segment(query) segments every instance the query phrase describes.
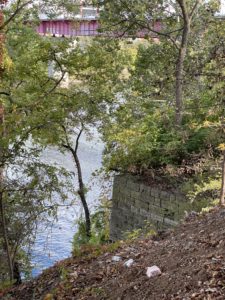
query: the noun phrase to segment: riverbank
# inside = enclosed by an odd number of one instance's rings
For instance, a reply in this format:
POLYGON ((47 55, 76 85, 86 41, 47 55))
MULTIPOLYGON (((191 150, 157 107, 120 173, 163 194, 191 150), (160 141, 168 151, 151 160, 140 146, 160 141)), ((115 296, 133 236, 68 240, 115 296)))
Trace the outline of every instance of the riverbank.
POLYGON ((44 299, 72 299, 133 299, 137 300, 150 299, 154 300, 185 299, 225 299, 224 285, 225 281, 224 265, 225 257, 225 208, 215 208, 209 213, 198 215, 191 215, 177 228, 155 237, 134 242, 122 243, 114 251, 112 245, 105 249, 104 253, 100 255, 86 253, 81 257, 75 257, 60 262, 46 271, 36 279, 11 290, 3 296, 3 299, 17 300, 44 299), (162 274, 151 278, 146 275, 147 268, 155 265, 158 266, 162 274), (128 268, 124 263, 133 258, 133 262, 128 268))

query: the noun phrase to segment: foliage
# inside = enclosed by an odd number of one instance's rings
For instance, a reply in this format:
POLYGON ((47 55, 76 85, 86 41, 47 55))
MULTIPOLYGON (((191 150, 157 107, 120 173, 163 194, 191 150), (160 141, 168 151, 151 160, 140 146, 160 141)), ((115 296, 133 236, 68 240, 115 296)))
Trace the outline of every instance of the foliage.
MULTIPOLYGON (((136 58, 132 64, 130 75, 120 101, 117 104, 109 117, 108 123, 104 124, 103 133, 106 142, 105 161, 106 168, 116 170, 128 170, 135 166, 137 170, 152 168, 158 169, 170 164, 176 166, 187 165, 202 158, 218 157, 220 154, 217 148, 219 144, 223 144, 224 138, 221 128, 222 124, 221 118, 223 114, 223 101, 221 95, 224 86, 223 82, 224 72, 223 60, 220 54, 224 51, 223 34, 224 30, 223 21, 213 20, 205 31, 201 31, 201 38, 190 41, 190 48, 185 66, 186 79, 184 83, 185 107, 182 126, 178 129, 174 123, 173 93, 174 75, 173 63, 176 59, 173 47, 163 40, 158 43, 149 42, 138 47, 136 58), (212 31, 218 32, 212 44, 212 31)), ((192 33, 199 34, 199 26, 192 33)))
MULTIPOLYGON (((21 272, 29 274, 29 264, 28 257, 25 253, 29 254, 30 248, 33 244, 37 227, 40 221, 47 224, 57 218, 57 208, 61 205, 72 205, 68 200, 68 194, 74 192, 69 180, 70 174, 62 168, 58 168, 41 163, 36 151, 35 157, 31 158, 31 153, 29 153, 29 162, 24 159, 14 161, 13 166, 9 165, 5 170, 4 180, 2 184, 3 193, 2 194, 4 202, 5 221, 7 226, 8 238, 12 260, 19 263, 21 272)), ((5 265, 6 260, 1 259, 1 277, 4 277, 9 273, 5 265)), ((4 237, 1 231, 0 236, 0 248, 4 250, 4 237)), ((5 257, 4 251, 0 254, 1 258, 5 257)), ((2 227, 2 219, 0 223, 2 227)))
POLYGON ((78 220, 78 228, 77 232, 74 236, 73 241, 73 253, 79 252, 80 247, 83 245, 91 245, 96 246, 104 244, 108 242, 109 240, 109 203, 107 202, 103 204, 96 210, 96 212, 91 215, 91 238, 89 239, 88 240, 85 231, 85 221, 82 219, 78 220))
MULTIPOLYGON (((29 2, 29 10, 24 1, 14 2, 5 10, 6 27, 0 29, 5 31, 5 48, 7 52, 4 75, 0 83, 0 101, 4 106, 4 124, 0 124, 0 132, 1 136, 0 145, 1 152, 0 167, 11 170, 17 160, 24 158, 30 161, 29 166, 20 162, 18 166, 18 173, 25 178, 33 177, 31 182, 15 179, 17 190, 15 194, 4 191, 4 206, 6 210, 7 232, 12 231, 17 233, 15 224, 22 223, 22 217, 28 212, 29 220, 28 225, 23 228, 25 234, 19 243, 19 247, 26 245, 33 237, 37 223, 48 215, 56 217, 58 205, 63 205, 66 200, 66 193, 82 196, 84 203, 86 190, 83 183, 76 192, 74 179, 76 175, 54 166, 40 163, 40 154, 47 146, 55 146, 62 152, 68 151, 68 145, 74 150, 73 154, 77 154, 75 139, 79 136, 80 128, 88 134, 89 128, 99 121, 113 100, 114 90, 112 86, 116 89, 118 78, 124 68, 120 61, 126 61, 124 52, 120 50, 120 46, 118 41, 107 39, 92 39, 88 41, 84 39, 73 40, 69 38, 63 39, 57 39, 46 37, 40 37, 34 30, 39 21, 38 15, 40 9, 51 17, 64 13, 68 15, 78 11, 80 2, 49 0, 37 3, 33 1, 29 2), (21 211, 21 215, 12 210, 12 204, 16 202, 21 211), (55 203, 56 194, 59 194, 59 202, 55 203), (50 73, 50 66, 54 66, 54 71, 50 73), (26 201, 29 196, 30 202, 26 201), (31 148, 26 146, 32 144, 31 148)), ((76 155, 76 164, 79 180, 82 179, 82 173, 78 168, 79 160, 76 155)))
POLYGON ((156 230, 155 228, 150 222, 146 221, 144 226, 141 228, 135 229, 131 231, 128 231, 124 233, 125 240, 129 242, 132 242, 138 239, 151 237, 156 235, 156 230))
POLYGON ((219 198, 221 183, 220 174, 215 174, 214 176, 208 172, 208 173, 200 175, 199 173, 197 176, 188 179, 188 181, 184 183, 182 188, 187 197, 190 201, 192 204, 192 209, 196 211, 201 211, 203 207, 205 209, 208 207, 217 205, 219 202, 219 198))
MULTIPOLYGON (((61 89, 60 84, 66 73, 62 71, 62 77, 50 77, 49 70, 49 62, 58 58, 62 53, 66 53, 71 46, 71 40, 60 40, 56 41, 38 36, 34 29, 38 20, 37 14, 39 7, 29 2, 30 6, 28 11, 24 1, 19 1, 6 8, 5 17, 7 28, 5 35, 5 51, 7 50, 5 57, 5 71, 0 83, 0 101, 4 108, 4 121, 0 125, 0 147, 1 151, 0 156, 1 179, 0 190, 2 202, 1 225, 5 224, 6 230, 1 232, 0 241, 2 250, 6 248, 6 241, 8 241, 8 252, 13 264, 20 259, 22 249, 28 250, 33 241, 38 223, 43 220, 47 223, 57 217, 57 206, 62 205, 70 205, 67 201, 67 194, 75 194, 75 190, 71 184, 72 174, 61 168, 43 162, 40 155, 48 144, 42 143, 38 131, 49 124, 52 111, 52 103, 57 99, 53 94, 61 89), (34 22, 30 24, 26 24, 29 19, 34 22), (47 108, 51 109, 47 115, 47 108)), ((5 249, 1 254, 1 261, 5 254, 5 249)), ((56 70, 60 69, 61 65, 57 63, 56 70)), ((55 6, 62 1, 54 1, 55 6)), ((58 98, 58 102, 63 99, 58 98)))

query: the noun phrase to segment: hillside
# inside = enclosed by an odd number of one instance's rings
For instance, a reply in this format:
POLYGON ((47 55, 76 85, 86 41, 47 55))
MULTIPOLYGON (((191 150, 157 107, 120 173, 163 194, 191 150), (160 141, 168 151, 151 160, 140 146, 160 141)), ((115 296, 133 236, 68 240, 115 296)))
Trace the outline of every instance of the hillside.
POLYGON ((178 227, 173 231, 168 232, 152 239, 147 239, 128 244, 122 243, 119 248, 111 253, 107 252, 96 257, 84 256, 77 258, 73 258, 60 262, 53 267, 43 272, 41 276, 30 282, 13 289, 3 296, 3 299, 28 300, 35 299, 56 300, 65 299, 121 299, 134 300, 154 299, 159 300, 168 299, 214 299, 225 299, 225 208, 216 208, 212 211, 204 215, 191 215, 178 227), (158 266, 163 274, 149 279, 146 274, 147 268, 154 265, 158 266), (133 258, 134 262, 129 268, 123 264, 133 258), (115 261, 114 255, 120 256, 121 260, 115 261))

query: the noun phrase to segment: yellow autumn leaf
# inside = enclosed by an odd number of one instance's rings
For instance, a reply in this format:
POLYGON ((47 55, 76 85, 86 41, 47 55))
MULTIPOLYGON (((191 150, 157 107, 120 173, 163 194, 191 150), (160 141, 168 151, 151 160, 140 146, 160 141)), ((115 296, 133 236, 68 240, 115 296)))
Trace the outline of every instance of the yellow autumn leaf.
POLYGON ((220 144, 217 148, 222 151, 225 151, 225 143, 221 143, 223 144, 220 144))
POLYGON ((47 294, 44 298, 44 300, 53 300, 54 297, 53 294, 47 294))
POLYGON ((211 123, 209 121, 205 121, 203 125, 205 127, 210 127, 211 123))

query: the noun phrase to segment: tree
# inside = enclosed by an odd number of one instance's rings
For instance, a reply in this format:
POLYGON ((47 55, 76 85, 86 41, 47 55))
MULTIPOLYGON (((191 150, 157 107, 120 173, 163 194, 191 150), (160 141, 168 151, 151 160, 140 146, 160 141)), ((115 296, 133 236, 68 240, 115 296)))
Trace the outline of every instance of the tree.
POLYGON ((86 231, 87 240, 91 237, 91 224, 90 213, 86 198, 85 186, 83 180, 82 171, 80 161, 78 156, 78 152, 79 142, 81 136, 84 129, 83 124, 81 124, 81 128, 78 133, 76 138, 75 147, 73 148, 69 140, 69 138, 67 134, 67 130, 65 126, 63 124, 62 126, 65 136, 66 143, 61 146, 71 152, 72 155, 76 166, 77 171, 79 188, 78 192, 84 211, 85 215, 86 231))
MULTIPOLYGON (((124 99, 115 109, 109 120, 109 124, 104 128, 107 153, 105 161, 108 168, 121 171, 146 172, 147 174, 158 173, 164 176, 168 172, 174 176, 181 173, 185 176, 198 175, 198 179, 203 178, 204 183, 209 183, 209 177, 218 180, 219 185, 225 171, 219 172, 217 161, 220 165, 221 153, 218 149, 218 144, 223 150, 224 140, 223 124, 224 108, 224 23, 223 19, 208 16, 209 12, 202 9, 199 13, 205 17, 195 21, 189 40, 189 48, 184 66, 185 73, 184 84, 185 105, 183 113, 183 122, 179 130, 174 125, 173 111, 171 104, 173 97, 173 85, 175 70, 176 53, 173 48, 166 40, 162 39, 157 43, 143 43, 138 49, 134 63, 130 68, 130 77, 127 83, 127 87, 123 95, 124 99)), ((223 198, 223 187, 219 198, 223 198)), ((217 188, 216 193, 219 197, 217 188)))
POLYGON ((87 189, 85 186, 82 174, 82 167, 79 159, 78 152, 80 139, 83 132, 90 134, 90 128, 101 122, 113 99, 118 79, 122 72, 121 61, 125 56, 122 52, 113 50, 118 46, 116 41, 110 41, 106 42, 100 38, 89 42, 85 41, 78 42, 75 47, 73 45, 66 56, 56 52, 58 41, 55 42, 55 53, 52 61, 54 62, 56 75, 60 78, 64 72, 69 74, 70 78, 70 82, 68 87, 62 86, 59 90, 52 93, 52 101, 46 103, 42 122, 46 125, 36 132, 37 136, 37 141, 45 145, 56 145, 61 152, 69 151, 74 162, 77 175, 77 180, 79 188, 77 192, 81 201, 84 210, 85 218, 87 241, 91 235, 91 226, 90 213, 86 198, 87 189))
POLYGON ((63 205, 70 205, 67 200, 67 196, 69 192, 74 193, 73 189, 69 187, 69 179, 71 175, 63 169, 48 165, 41 162, 36 149, 32 156, 31 152, 24 149, 24 153, 30 158, 28 159, 24 156, 19 159, 17 158, 12 165, 4 168, 4 178, 1 189, 2 204, 1 215, 5 216, 0 219, 1 228, 5 229, 0 234, 0 249, 3 250, 0 254, 1 259, 0 268, 1 266, 0 279, 7 278, 8 273, 11 275, 11 280, 17 280, 19 283, 18 270, 18 266, 23 272, 24 268, 23 264, 27 259, 27 254, 24 258, 24 248, 28 254, 33 244, 35 237, 36 229, 42 221, 47 225, 47 221, 51 222, 57 215, 57 207, 63 205), (9 259, 13 267, 9 272, 9 268, 5 268, 5 262, 9 259), (16 274, 15 269, 15 265, 18 265, 16 274), (5 258, 5 253, 7 253, 7 260, 5 258))
POLYGON ((225 204, 225 151, 224 149, 222 150, 223 154, 222 167, 222 180, 221 191, 220 200, 220 204, 223 205, 225 204))
POLYGON ((204 75, 207 79, 207 89, 205 92, 205 98, 212 100, 214 99, 213 114, 211 110, 210 122, 207 126, 211 126, 216 129, 214 131, 221 136, 220 144, 218 148, 221 152, 222 156, 221 169, 221 177, 222 179, 220 195, 220 204, 224 206, 225 196, 225 152, 224 141, 225 137, 224 124, 224 112, 225 114, 224 105, 225 80, 224 71, 225 67, 224 60, 225 42, 224 35, 225 31, 224 26, 224 20, 218 18, 215 22, 212 28, 209 32, 210 37, 213 31, 214 38, 213 43, 211 41, 210 49, 210 53, 209 58, 206 65, 204 69, 204 75))
MULTIPOLYGON (((7 233, 5 217, 5 212, 3 198, 2 188, 3 178, 4 167, 2 164, 0 167, 0 210, 1 218, 2 230, 4 238, 7 256, 9 269, 10 279, 11 281, 13 278, 13 267, 12 260, 10 255, 9 244, 7 233)), ((0 10, 0 77, 1 79, 4 65, 4 58, 3 54, 4 48, 4 35, 1 30, 4 25, 4 16, 2 10, 0 10)), ((4 130, 5 132, 4 123, 4 107, 2 103, 0 103, 0 118, 1 134, 1 138, 4 138, 4 130)), ((2 5, 6 3, 6 1, 1 1, 0 4, 0 9, 2 5)), ((2 147, 0 147, 0 155, 2 159, 2 147)))
POLYGON ((218 8, 218 2, 214 1, 202 3, 198 0, 194 1, 184 0, 179 0, 170 2, 168 1, 161 2, 157 1, 133 1, 122 1, 118 0, 113 2, 107 0, 97 2, 102 8, 103 31, 112 32, 121 36, 138 36, 138 34, 142 32, 148 38, 157 38, 161 41, 166 40, 171 46, 176 54, 174 81, 174 91, 175 119, 176 125, 181 125, 183 117, 184 103, 184 91, 185 71, 184 69, 187 51, 190 47, 189 41, 194 29, 199 22, 199 18, 203 18, 203 24, 218 8))
MULTIPOLYGON (((68 143, 70 138, 69 134, 73 132, 73 125, 78 127, 84 123, 86 128, 95 122, 100 115, 107 109, 106 103, 112 101, 111 85, 118 74, 107 67, 107 64, 121 70, 116 60, 118 55, 113 56, 113 41, 104 47, 105 54, 98 47, 104 44, 100 40, 95 46, 89 45, 88 50, 82 43, 80 47, 74 47, 74 41, 67 39, 61 39, 57 40, 39 37, 33 29, 33 25, 24 24, 24 18, 34 17, 37 8, 33 5, 31 10, 22 9, 18 11, 18 4, 23 3, 19 1, 6 12, 10 21, 5 23, 4 30, 7 24, 7 35, 6 44, 9 54, 7 58, 9 66, 0 85, 0 94, 4 102, 5 114, 6 135, 1 142, 3 155, 1 161, 2 166, 14 164, 16 160, 24 155, 30 159, 33 155, 38 158, 38 153, 25 151, 27 142, 32 138, 37 145, 42 145, 42 149, 48 145, 56 145, 61 149, 69 149, 73 156, 79 175, 79 188, 78 192, 83 204, 87 221, 87 237, 90 236, 90 215, 85 196, 86 191, 83 182, 80 163, 77 154, 80 132, 74 149, 72 143, 68 143), (62 84, 66 74, 70 75, 72 84, 69 89, 62 84), (49 62, 54 62, 56 76, 51 76, 48 71, 49 62), (11 10, 18 13, 16 17, 10 20, 12 15, 11 10), (107 75, 111 80, 106 81, 107 75)), ((23 198, 20 202, 21 206, 25 205, 22 189, 18 189, 17 193, 23 198)), ((5 191, 4 196, 4 203, 11 203, 5 191)), ((11 206, 6 205, 8 215, 10 215, 11 206)), ((31 203, 35 208, 35 197, 31 203)), ((6 227, 13 225, 8 221, 6 227)), ((38 165, 34 164, 33 173, 38 165)), ((38 186, 39 178, 34 183, 38 186)), ((51 185, 53 190, 58 185, 51 185)), ((35 189, 34 184, 30 189, 35 189)), ((61 1, 55 1, 56 5, 61 1)), ((51 206, 56 207, 53 202, 51 206)), ((56 7, 52 6, 55 12, 56 7)))
MULTIPOLYGON (((5 21, 1 17, 1 25, 0 30, 6 34, 5 45, 1 44, 0 48, 4 50, 4 60, 1 53, 1 72, 3 71, 0 84, 1 117, 0 130, 1 137, 0 144, 1 151, 0 156, 1 177, 0 180, 0 210, 2 230, 1 245, 7 254, 8 268, 8 273, 11 280, 14 278, 14 266, 16 262, 16 258, 22 247, 29 242, 32 238, 37 220, 48 210, 49 214, 57 207, 58 203, 53 203, 46 208, 46 199, 50 201, 50 197, 55 193, 61 194, 61 199, 65 199, 65 194, 61 192, 65 187, 65 182, 62 178, 62 185, 57 179, 58 169, 36 162, 39 158, 39 146, 28 147, 27 142, 31 139, 32 133, 44 124, 38 122, 38 117, 45 101, 49 100, 48 96, 56 90, 63 78, 57 80, 49 79, 48 72, 48 66, 53 50, 51 41, 41 39, 35 32, 33 28, 24 23, 25 16, 28 18, 37 11, 35 6, 27 8, 34 1, 21 1, 17 0, 5 11, 6 16, 5 21), (17 167, 17 172, 12 175, 12 171, 17 167), (11 170, 8 177, 7 169, 11 170), (41 181, 39 174, 44 176, 41 181), (27 159, 30 163, 25 163, 27 159), (24 159, 23 163, 19 160, 24 159)), ((69 182, 68 174, 61 170, 61 174, 67 176, 69 182)), ((65 42, 64 50, 69 44, 65 42)))

